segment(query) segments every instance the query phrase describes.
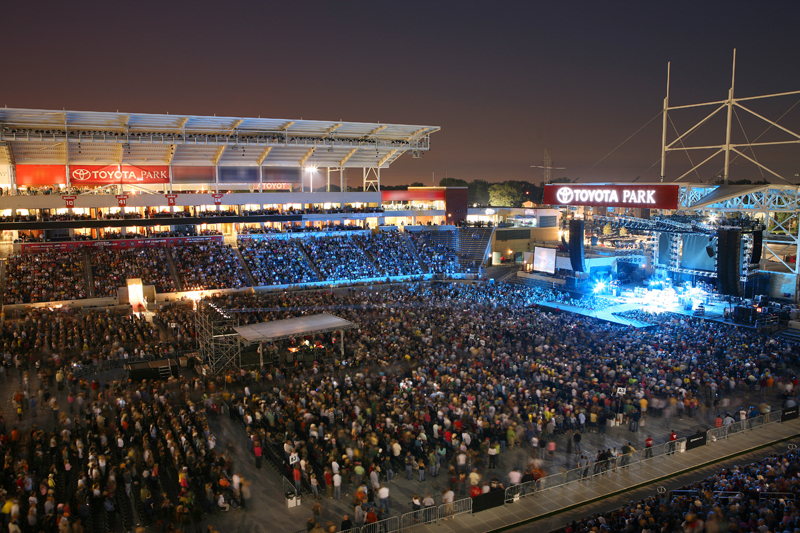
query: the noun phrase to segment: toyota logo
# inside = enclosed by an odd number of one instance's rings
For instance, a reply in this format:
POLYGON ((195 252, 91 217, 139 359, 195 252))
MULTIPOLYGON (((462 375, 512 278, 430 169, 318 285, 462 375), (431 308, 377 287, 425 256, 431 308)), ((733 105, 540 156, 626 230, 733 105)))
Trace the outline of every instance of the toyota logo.
POLYGON ((72 175, 73 180, 82 181, 88 180, 91 174, 90 170, 80 168, 73 170, 72 175))
POLYGON ((573 190, 569 187, 560 187, 556 193, 556 198, 560 204, 564 205, 569 204, 573 201, 574 195, 573 190))

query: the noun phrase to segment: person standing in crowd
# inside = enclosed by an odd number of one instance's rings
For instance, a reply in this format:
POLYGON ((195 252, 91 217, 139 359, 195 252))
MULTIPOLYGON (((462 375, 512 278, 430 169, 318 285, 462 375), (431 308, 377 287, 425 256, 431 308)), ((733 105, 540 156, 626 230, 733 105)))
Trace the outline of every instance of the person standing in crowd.
POLYGON ((677 435, 674 430, 671 430, 671 432, 669 436, 669 450, 668 455, 674 454, 676 448, 677 440, 677 435))

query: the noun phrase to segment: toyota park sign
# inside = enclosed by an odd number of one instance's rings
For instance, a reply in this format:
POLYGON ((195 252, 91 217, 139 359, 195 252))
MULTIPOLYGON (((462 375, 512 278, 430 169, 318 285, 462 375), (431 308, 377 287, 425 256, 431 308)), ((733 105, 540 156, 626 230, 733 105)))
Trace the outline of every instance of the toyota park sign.
POLYGON ((76 186, 85 185, 128 184, 158 184, 169 183, 169 167, 165 165, 137 166, 127 165, 118 166, 114 165, 100 166, 71 165, 69 172, 71 184, 76 186))
POLYGON ((678 209, 679 185, 590 185, 554 184, 545 186, 544 197, 544 203, 554 205, 620 207, 629 207, 663 209, 678 209))

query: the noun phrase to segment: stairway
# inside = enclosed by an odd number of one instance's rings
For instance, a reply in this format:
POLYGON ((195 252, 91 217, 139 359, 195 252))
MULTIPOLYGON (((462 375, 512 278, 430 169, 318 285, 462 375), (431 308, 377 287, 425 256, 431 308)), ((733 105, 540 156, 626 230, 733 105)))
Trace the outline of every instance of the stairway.
POLYGON ((178 275, 177 271, 172 254, 170 248, 164 248, 164 253, 166 257, 167 263, 168 268, 175 284, 176 291, 183 291, 182 281, 178 275))
POLYGON ((796 342, 800 343, 800 321, 794 320, 790 320, 788 324, 788 328, 781 331, 778 335, 782 338, 792 342, 796 342))
POLYGON ((244 272, 246 275, 251 287, 255 287, 259 285, 256 280, 252 274, 246 261, 238 247, 238 245, 231 245, 236 254, 244 272))
POLYGON ((243 271, 246 275, 251 287, 256 287, 258 284, 249 268, 249 266, 246 261, 238 247, 233 247, 236 254, 241 265, 243 271))
POLYGON ((487 254, 487 250, 494 232, 494 227, 463 227, 459 229, 459 247, 460 259, 463 271, 471 273, 479 273, 485 260, 487 254))
POLYGON ((293 241, 305 258, 307 262, 316 274, 319 281, 325 281, 327 276, 324 276, 310 256, 306 251, 304 246, 302 244, 302 239, 294 239, 293 241))
POLYGON ((171 362, 168 358, 169 364, 169 366, 163 366, 159 367, 159 378, 163 380, 169 379, 172 375, 171 364, 171 362))
POLYGON ((364 254, 370 262, 377 272, 381 273, 382 276, 386 274, 379 266, 375 257, 360 243, 358 239, 351 238, 356 247, 358 247, 364 254))
POLYGON ((82 250, 82 259, 84 271, 84 281, 86 285, 88 298, 95 298, 95 293, 93 281, 93 277, 91 265, 91 260, 89 255, 88 248, 83 247, 82 250))
POLYGON ((409 237, 406 231, 401 232, 407 247, 411 254, 416 260, 420 266, 423 272, 430 272, 429 265, 424 264, 417 251, 416 248, 409 237))

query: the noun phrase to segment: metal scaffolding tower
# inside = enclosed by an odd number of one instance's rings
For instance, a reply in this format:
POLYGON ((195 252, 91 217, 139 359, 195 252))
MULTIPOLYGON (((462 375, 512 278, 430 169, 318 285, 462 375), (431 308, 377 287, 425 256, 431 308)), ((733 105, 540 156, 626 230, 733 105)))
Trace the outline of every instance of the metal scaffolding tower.
POLYGON ((238 369, 241 365, 242 340, 234 328, 239 326, 239 316, 206 300, 198 300, 196 304, 195 311, 196 329, 198 336, 199 351, 201 359, 210 369, 212 374, 217 374, 227 369, 238 369))

